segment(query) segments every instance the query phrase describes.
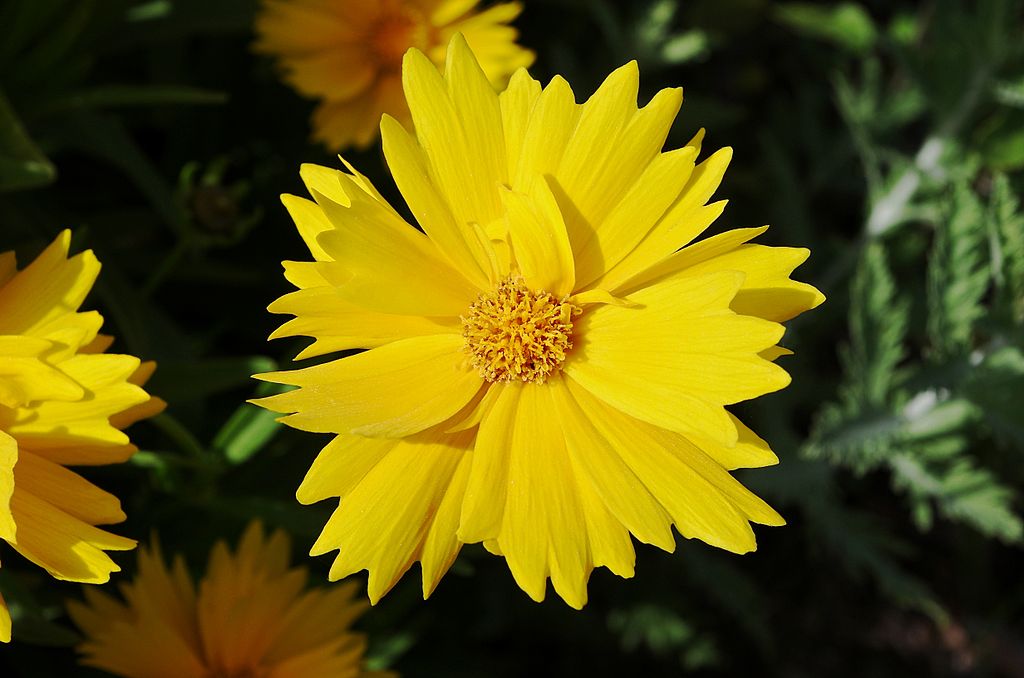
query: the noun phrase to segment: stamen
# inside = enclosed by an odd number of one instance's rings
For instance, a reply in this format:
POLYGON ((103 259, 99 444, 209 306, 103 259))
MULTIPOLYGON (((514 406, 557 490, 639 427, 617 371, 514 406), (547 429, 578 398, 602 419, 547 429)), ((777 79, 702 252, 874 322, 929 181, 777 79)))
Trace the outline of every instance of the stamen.
POLYGON ((510 277, 500 282, 493 291, 480 295, 462 318, 465 351, 470 355, 472 364, 484 379, 491 382, 508 382, 517 381, 542 383, 552 374, 558 371, 572 345, 573 318, 581 313, 581 309, 564 299, 560 300, 546 291, 530 290, 521 279, 510 277))

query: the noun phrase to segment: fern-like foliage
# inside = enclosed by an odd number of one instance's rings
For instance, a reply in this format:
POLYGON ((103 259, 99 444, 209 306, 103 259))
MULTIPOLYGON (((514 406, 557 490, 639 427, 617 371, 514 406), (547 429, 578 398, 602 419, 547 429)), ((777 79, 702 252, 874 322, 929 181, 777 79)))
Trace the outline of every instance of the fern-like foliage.
POLYGON ((1024 525, 1014 509, 1015 494, 995 470, 988 465, 992 440, 1024 449, 1024 419, 1018 401, 1024 390, 1024 355, 1018 316, 1024 263, 1024 220, 1007 179, 995 178, 987 202, 964 176, 953 180, 936 213, 924 298, 911 300, 899 292, 881 242, 866 246, 850 286, 849 343, 839 350, 845 376, 837 401, 823 407, 805 453, 861 473, 878 468, 888 469, 893 488, 907 499, 913 524, 924 531, 934 526, 936 515, 969 526, 983 534, 1013 543, 1024 539, 1024 525), (917 355, 909 350, 909 336, 927 336, 927 343, 917 355), (922 319, 923 328, 911 327, 911 318, 922 319))

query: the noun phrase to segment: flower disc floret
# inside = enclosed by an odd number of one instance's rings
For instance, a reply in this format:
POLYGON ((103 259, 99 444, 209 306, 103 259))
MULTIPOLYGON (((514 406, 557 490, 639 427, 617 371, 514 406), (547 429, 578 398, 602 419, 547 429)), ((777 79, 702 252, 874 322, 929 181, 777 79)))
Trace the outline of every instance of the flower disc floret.
POLYGON ((521 279, 510 277, 499 283, 493 291, 480 295, 461 319, 466 352, 471 356, 471 362, 485 380, 492 382, 511 382, 516 381, 542 383, 551 375, 559 370, 572 346, 573 318, 581 313, 581 309, 564 299, 560 300, 547 291, 529 289, 521 279))

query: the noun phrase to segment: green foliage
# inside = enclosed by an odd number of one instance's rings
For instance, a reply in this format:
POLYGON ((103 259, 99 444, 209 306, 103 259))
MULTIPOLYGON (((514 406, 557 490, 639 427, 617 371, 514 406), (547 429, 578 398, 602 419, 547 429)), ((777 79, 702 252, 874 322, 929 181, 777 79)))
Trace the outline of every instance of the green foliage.
POLYGON ((930 342, 939 359, 965 354, 970 348, 975 324, 986 312, 982 299, 989 285, 988 248, 988 233, 985 208, 964 180, 955 184, 936 225, 937 230, 935 242, 930 258, 928 284, 928 330, 930 342))
POLYGON ((778 3, 774 11, 775 20, 802 34, 832 42, 855 53, 864 54, 871 50, 877 39, 877 32, 871 17, 860 4, 852 2, 844 2, 834 5, 824 5, 801 2, 778 3))

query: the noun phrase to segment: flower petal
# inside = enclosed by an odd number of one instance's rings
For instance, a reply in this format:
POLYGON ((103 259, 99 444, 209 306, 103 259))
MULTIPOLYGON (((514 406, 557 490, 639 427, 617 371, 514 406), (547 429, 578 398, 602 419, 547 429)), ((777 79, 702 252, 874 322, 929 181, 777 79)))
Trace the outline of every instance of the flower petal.
POLYGON ((661 283, 628 296, 639 307, 597 306, 581 316, 574 331, 578 341, 564 367, 565 373, 606 402, 643 421, 684 433, 703 435, 728 445, 736 443, 737 433, 723 406, 783 388, 790 380, 785 371, 758 356, 758 352, 775 344, 785 330, 778 324, 735 314, 728 307, 741 283, 743 274, 726 271, 661 283))
POLYGON ((11 502, 11 507, 18 530, 16 543, 12 544, 21 555, 46 570, 57 579, 89 583, 103 583, 109 580, 110 574, 121 570, 104 550, 131 550, 136 542, 101 530, 72 516, 16 486, 11 502))
POLYGON ((257 375, 258 379, 301 387, 299 389, 253 401, 258 405, 277 412, 290 414, 281 420, 292 427, 314 432, 353 433, 370 436, 399 437, 421 431, 450 417, 461 409, 479 390, 481 382, 479 375, 467 365, 462 353, 462 339, 459 335, 446 334, 405 339, 359 354, 301 370, 257 375))
POLYGON ((18 487, 70 515, 91 525, 110 524, 124 521, 127 517, 121 509, 120 502, 115 496, 97 487, 69 469, 27 451, 21 451, 15 470, 15 482, 18 487))
POLYGON ((507 495, 498 544, 517 583, 536 601, 544 599, 546 579, 549 574, 555 591, 573 608, 581 609, 587 601, 586 585, 591 568, 586 524, 563 434, 555 417, 550 416, 553 406, 550 388, 530 384, 522 387, 509 448, 507 495))
POLYGON ((559 298, 571 293, 575 285, 574 260, 567 233, 558 204, 545 181, 536 181, 532 186, 530 196, 503 189, 502 195, 505 206, 509 234, 514 256, 527 285, 533 289, 545 290, 559 298))
POLYGON ((785 523, 780 516, 733 478, 721 467, 681 436, 638 421, 602 403, 570 380, 568 386, 577 402, 600 432, 620 454, 626 464, 664 507, 683 536, 698 539, 733 552, 744 553, 757 548, 748 520, 772 526, 785 523))
POLYGON ((12 543, 16 537, 16 527, 11 510, 11 500, 15 487, 14 469, 19 457, 17 443, 14 439, 0 430, 0 538, 12 543))
POLYGON ((71 239, 70 231, 64 230, 33 262, 13 276, 0 290, 0 334, 32 334, 50 320, 76 312, 90 290, 100 270, 100 264, 90 250, 72 257, 67 257, 71 239))
POLYGON ((331 579, 336 580, 363 569, 369 570, 368 596, 373 604, 389 590, 420 555, 435 515, 464 456, 470 449, 472 434, 466 432, 452 435, 429 433, 399 441, 358 483, 343 499, 311 551, 313 556, 339 548, 339 553, 331 569, 331 579))

